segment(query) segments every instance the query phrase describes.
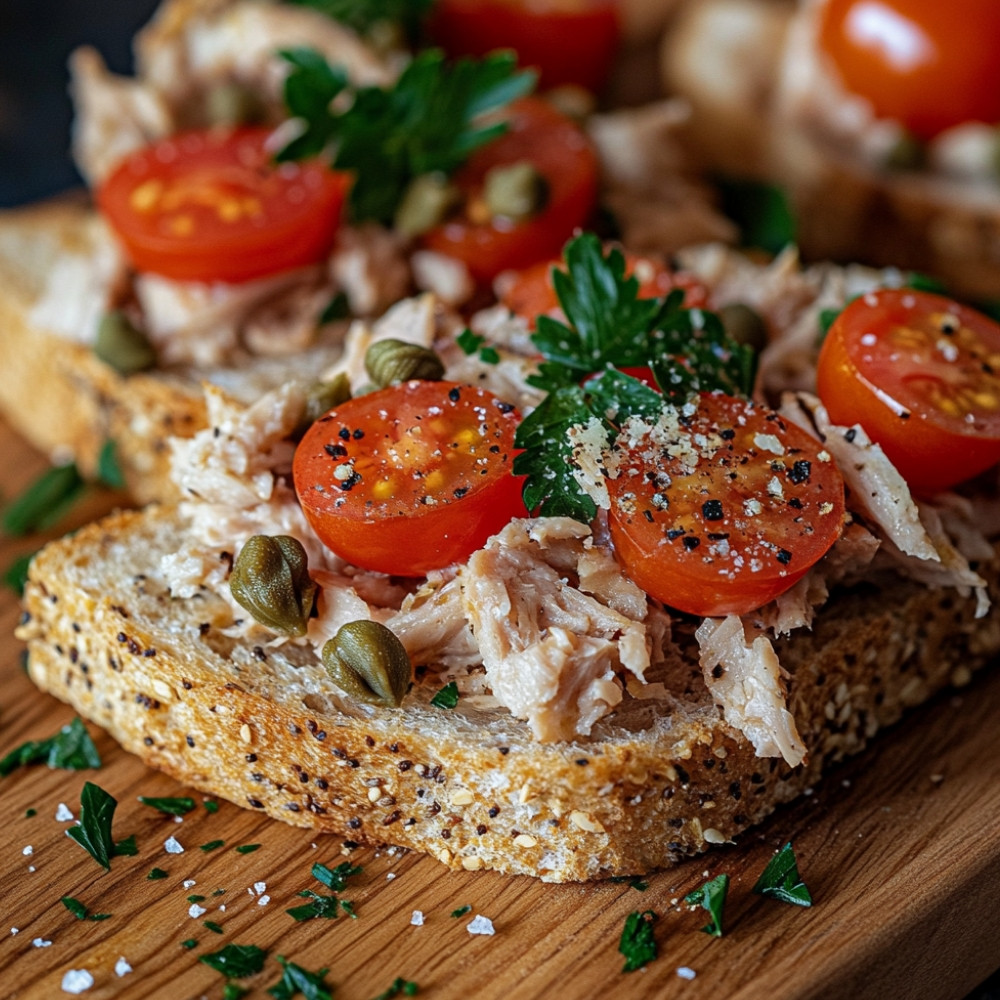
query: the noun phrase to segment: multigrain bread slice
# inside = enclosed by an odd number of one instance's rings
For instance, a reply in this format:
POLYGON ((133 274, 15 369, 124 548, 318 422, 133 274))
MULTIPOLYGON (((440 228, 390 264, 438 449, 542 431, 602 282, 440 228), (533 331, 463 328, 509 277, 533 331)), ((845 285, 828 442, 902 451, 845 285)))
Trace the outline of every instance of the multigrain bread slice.
POLYGON ((1000 186, 988 170, 977 175, 920 167, 902 169, 861 153, 857 143, 833 136, 816 122, 812 104, 848 118, 856 111, 837 105, 828 79, 806 113, 791 109, 790 102, 801 103, 802 63, 815 67, 821 56, 810 49, 808 18, 822 5, 780 0, 683 0, 661 43, 661 74, 668 92, 690 102, 692 110, 685 137, 707 170, 779 183, 786 189, 795 210, 798 246, 807 260, 860 261, 871 265, 907 268, 935 276, 956 293, 989 300, 995 298, 1000 276, 1000 186))
MULTIPOLYGON (((204 590, 186 601, 170 597, 160 570, 160 558, 185 545, 185 521, 173 507, 153 507, 144 512, 117 513, 43 549, 31 566, 20 637, 28 642, 29 672, 35 683, 111 733, 129 751, 184 783, 293 824, 428 852, 452 868, 500 870, 558 882, 649 872, 738 835, 814 783, 832 763, 861 750, 878 731, 950 683, 961 683, 1000 650, 1000 607, 975 620, 975 599, 892 579, 834 594, 812 629, 777 644, 783 667, 790 672, 788 703, 809 753, 806 763, 792 770, 780 759, 758 759, 748 741, 722 721, 701 676, 693 641, 681 622, 662 678, 670 695, 656 700, 625 700, 617 711, 598 722, 588 740, 542 744, 532 740, 527 726, 503 710, 479 711, 461 702, 452 711, 430 704, 436 683, 415 684, 399 710, 352 704, 331 685, 314 653, 290 643, 274 649, 240 643, 225 634, 233 613, 220 596, 204 590)), ((977 568, 993 585, 1000 574, 1000 559, 977 568)))
MULTIPOLYGON (((202 381, 219 384, 235 398, 250 402, 267 390, 290 379, 312 380, 339 356, 340 345, 323 346, 278 358, 256 358, 241 364, 200 369, 179 365, 123 376, 98 358, 90 346, 49 329, 35 311, 43 297, 51 294, 50 277, 67 259, 86 260, 100 254, 101 226, 85 195, 67 197, 4 213, 0 225, 0 355, 3 359, 3 376, 0 380, 0 410, 17 431, 56 462, 75 460, 85 476, 95 476, 101 450, 112 441, 130 493, 139 503, 176 495, 169 473, 169 437, 188 437, 206 424, 202 381)), ((79 297, 68 309, 85 308, 86 290, 70 285, 63 290, 67 298, 79 297)))

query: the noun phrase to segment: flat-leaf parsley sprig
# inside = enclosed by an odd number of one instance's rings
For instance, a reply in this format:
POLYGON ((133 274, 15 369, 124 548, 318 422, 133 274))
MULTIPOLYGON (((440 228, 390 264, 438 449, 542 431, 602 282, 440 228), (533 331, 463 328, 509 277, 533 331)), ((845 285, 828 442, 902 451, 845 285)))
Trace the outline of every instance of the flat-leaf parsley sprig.
POLYGON ((524 497, 527 508, 548 516, 569 516, 588 523, 596 513, 596 505, 575 480, 569 431, 596 419, 604 427, 609 444, 624 420, 635 415, 654 421, 666 405, 681 405, 699 392, 718 391, 747 397, 752 391, 756 367, 754 350, 729 338, 718 316, 706 310, 683 307, 684 292, 677 288, 664 298, 640 299, 638 278, 626 276, 624 255, 613 247, 606 255, 596 235, 586 233, 568 242, 564 252, 566 270, 552 269, 552 282, 567 322, 539 315, 533 341, 545 360, 528 382, 549 394, 518 428, 515 444, 524 451, 514 461, 514 473, 525 476, 524 497), (619 369, 633 367, 649 367, 663 395, 619 369))
POLYGON ((350 89, 342 69, 330 66, 317 51, 298 47, 280 53, 293 66, 285 82, 285 100, 290 114, 302 122, 304 131, 276 154, 279 161, 299 159, 327 152, 335 169, 354 173, 348 203, 352 221, 372 220, 390 225, 409 186, 417 177, 429 174, 451 175, 474 150, 498 137, 506 128, 504 121, 482 119, 534 89, 535 73, 517 70, 514 53, 500 52, 481 59, 464 58, 449 62, 439 50, 426 50, 415 56, 392 87, 367 86, 350 89))

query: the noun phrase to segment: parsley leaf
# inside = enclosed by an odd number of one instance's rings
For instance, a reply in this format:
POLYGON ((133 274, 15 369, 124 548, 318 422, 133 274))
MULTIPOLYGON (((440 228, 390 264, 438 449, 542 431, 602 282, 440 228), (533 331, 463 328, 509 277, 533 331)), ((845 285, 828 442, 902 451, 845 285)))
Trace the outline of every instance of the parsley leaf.
MULTIPOLYGON (((336 917, 341 909, 356 920, 352 902, 341 900, 335 895, 321 895, 309 889, 299 891, 298 895, 310 899, 309 903, 285 910, 297 921, 319 918, 331 919, 336 917)), ((332 869, 319 863, 314 864, 312 868, 313 877, 335 892, 343 890, 347 884, 347 880, 363 871, 361 866, 352 866, 349 862, 345 862, 332 869)))
POLYGON ((723 873, 684 896, 684 902, 693 905, 699 905, 709 912, 711 920, 702 930, 713 936, 719 937, 723 936, 723 911, 729 883, 729 876, 723 873))
POLYGON ((235 849, 238 854, 248 854, 257 851, 262 845, 258 843, 256 844, 248 844, 237 846, 235 849))
POLYGON ((283 966, 283 975, 280 981, 266 991, 277 1000, 292 1000, 299 992, 307 1000, 332 1000, 332 993, 323 981, 329 969, 324 968, 314 973, 286 960, 283 956, 277 956, 277 961, 283 966))
POLYGON ((374 998, 374 1000, 389 1000, 401 994, 408 996, 414 996, 419 992, 419 988, 416 982, 406 980, 402 977, 396 977, 390 986, 384 991, 374 998))
POLYGON ((130 853, 129 846, 134 847, 134 842, 130 845, 124 841, 116 847, 111 834, 113 817, 117 804, 117 800, 93 782, 86 782, 81 793, 80 818, 78 825, 67 828, 66 834, 79 844, 105 869, 110 869, 111 858, 117 854, 130 853))
POLYGON ((220 935, 224 933, 222 926, 215 922, 210 920, 206 920, 202 922, 204 927, 212 932, 220 935))
POLYGON ((111 917, 111 914, 105 913, 100 913, 90 914, 85 904, 75 898, 66 896, 68 897, 62 897, 61 902, 78 920, 102 921, 111 917))
POLYGON ((346 880, 363 872, 363 866, 353 866, 348 862, 343 862, 333 869, 319 863, 313 864, 311 873, 315 879, 334 891, 344 890, 347 884, 346 880))
POLYGON ((225 840, 217 839, 200 845, 199 849, 206 853, 213 851, 225 845, 225 840))
POLYGON ((50 527, 58 522, 82 494, 86 484, 74 463, 47 469, 15 499, 7 506, 0 523, 3 532, 11 537, 18 537, 50 527))
POLYGON ((29 565, 35 553, 31 552, 14 559, 3 573, 3 582, 14 591, 19 597, 23 596, 25 587, 27 583, 29 565))
POLYGON ((452 918, 459 918, 471 911, 472 907, 468 904, 460 907, 450 913, 452 918))
POLYGON ((497 53, 480 60, 464 59, 448 62, 439 50, 426 50, 416 55, 390 89, 371 86, 356 88, 348 108, 331 107, 331 101, 347 87, 343 71, 329 66, 317 51, 299 48, 281 53, 294 66, 285 84, 285 98, 290 114, 304 122, 304 132, 276 154, 279 161, 306 158, 333 146, 332 166, 355 174, 348 201, 352 221, 373 220, 390 225, 409 185, 418 175, 454 172, 473 151, 498 136, 507 128, 503 122, 483 124, 479 116, 502 107, 527 92, 535 85, 533 72, 516 72, 516 57, 510 52, 497 53))
POLYGON ((240 985, 232 982, 227 982, 224 987, 222 996, 223 1000, 239 1000, 249 992, 249 988, 240 985))
POLYGON ((471 329, 467 327, 456 337, 456 343, 462 350, 464 354, 468 356, 476 353, 485 342, 485 337, 474 333, 471 329))
POLYGON ((523 451, 514 459, 513 472, 526 477, 523 494, 526 506, 546 516, 569 516, 588 523, 596 513, 595 504, 576 481, 570 430, 597 420, 610 444, 624 419, 637 415, 654 421, 666 403, 681 403, 699 392, 720 390, 732 395, 750 395, 757 365, 753 350, 730 339, 716 314, 683 307, 683 290, 676 289, 663 299, 639 299, 639 280, 625 276, 625 257, 615 248, 605 254, 595 234, 584 234, 568 242, 564 252, 566 270, 553 269, 551 278, 567 322, 540 315, 532 340, 545 359, 528 382, 549 393, 516 430, 515 445, 523 451), (617 369, 650 366, 663 395, 617 369))
POLYGON ((288 0, 294 4, 312 8, 351 28, 360 35, 369 35, 373 29, 383 24, 398 24, 409 38, 414 38, 421 21, 432 5, 433 0, 288 0))
POLYGON ((638 969, 657 958, 658 953, 652 927, 657 919, 657 914, 651 910, 640 912, 633 912, 628 915, 620 938, 618 950, 626 959, 622 972, 630 972, 638 969))
POLYGON ((198 942, 197 939, 189 938, 182 942, 181 946, 186 949, 189 950, 197 946, 198 942))
POLYGON ((139 851, 134 834, 118 842, 114 846, 114 856, 136 856, 139 851))
POLYGON ((287 909, 286 912, 297 921, 302 921, 317 918, 333 919, 337 917, 341 904, 340 899, 335 895, 329 895, 325 896, 318 894, 311 890, 303 890, 298 893, 299 896, 310 898, 310 903, 287 909))
POLYGON ((44 762, 51 768, 60 768, 68 770, 96 769, 101 767, 101 760, 98 751, 82 721, 75 717, 71 723, 63 727, 55 736, 39 741, 28 741, 9 753, 0 760, 0 776, 6 776, 20 766, 44 762))
POLYGON ((97 478, 100 483, 112 489, 121 490, 125 489, 127 485, 124 474, 117 456, 116 443, 111 439, 107 439, 103 444, 98 456, 97 469, 97 478))
POLYGON ((155 867, 147 874, 147 880, 161 880, 168 877, 169 873, 161 868, 155 867))
POLYGON ((189 797, 153 797, 139 796, 137 801, 168 815, 183 815, 195 809, 195 801, 189 797))
POLYGON ((790 841, 770 860, 751 891, 755 893, 794 905, 808 907, 812 905, 812 898, 808 889, 802 881, 797 866, 797 861, 790 841))
POLYGON ((432 698, 430 704, 438 708, 447 709, 452 709, 457 706, 459 699, 459 693, 456 681, 451 681, 437 692, 432 698))
POLYGON ((628 883, 629 887, 633 888, 640 892, 645 892, 649 887, 649 883, 637 875, 633 876, 618 876, 610 878, 609 881, 613 883, 628 883))

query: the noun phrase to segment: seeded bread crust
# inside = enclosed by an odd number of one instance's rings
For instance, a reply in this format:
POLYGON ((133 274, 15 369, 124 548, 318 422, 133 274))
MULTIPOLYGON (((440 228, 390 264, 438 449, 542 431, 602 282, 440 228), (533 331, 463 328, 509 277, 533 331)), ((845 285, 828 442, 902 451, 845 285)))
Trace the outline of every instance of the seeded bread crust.
MULTIPOLYGON (((175 509, 154 507, 142 513, 118 513, 44 549, 32 564, 19 636, 28 642, 29 672, 34 682, 107 730, 126 750, 191 786, 299 826, 427 852, 452 868, 486 868, 559 882, 647 872, 731 839, 810 786, 834 762, 861 750, 875 733, 952 681, 961 682, 1000 649, 1000 611, 974 621, 973 600, 903 582, 836 595, 819 616, 814 630, 780 643, 781 664, 791 673, 789 702, 810 755, 806 764, 792 771, 779 760, 757 758, 748 742, 722 721, 706 690, 690 646, 683 638, 666 672, 669 700, 627 700, 584 741, 537 744, 523 724, 504 711, 444 710, 428 704, 438 683, 415 685, 400 710, 361 707, 338 695, 312 652, 299 647, 249 647, 225 636, 230 608, 212 592, 181 601, 168 596, 158 568, 161 555, 184 548, 184 523, 175 509)), ((979 570, 993 582, 998 578, 996 562, 979 570)))
POLYGON ((84 475, 95 478, 101 449, 111 440, 130 494, 138 503, 179 498, 170 473, 170 437, 190 437, 207 424, 202 381, 215 382, 236 398, 251 401, 272 387, 293 379, 312 380, 334 361, 340 349, 333 345, 315 348, 287 358, 262 358, 242 366, 204 370, 185 368, 152 371, 123 376, 97 358, 88 346, 71 341, 32 322, 32 311, 45 292, 48 275, 60 257, 68 253, 89 255, 95 252, 94 213, 84 196, 60 199, 0 214, 0 356, 3 360, 3 376, 0 380, 0 412, 21 435, 56 462, 75 461, 84 475))

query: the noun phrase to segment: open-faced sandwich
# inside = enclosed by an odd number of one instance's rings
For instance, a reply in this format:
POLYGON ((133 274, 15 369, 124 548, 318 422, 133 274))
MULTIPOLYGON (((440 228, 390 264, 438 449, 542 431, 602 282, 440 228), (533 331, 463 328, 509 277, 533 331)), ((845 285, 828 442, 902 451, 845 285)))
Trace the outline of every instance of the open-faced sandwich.
POLYGON ((709 168, 777 182, 787 189, 796 210, 799 247, 809 258, 851 260, 907 267, 935 275, 959 293, 993 301, 1000 286, 1000 188, 997 151, 1000 104, 996 54, 1000 9, 988 0, 963 0, 954 4, 909 0, 693 0, 682 5, 664 40, 662 68, 668 89, 692 102, 689 136, 709 168))
MULTIPOLYGON (((449 62, 438 51, 377 47, 362 21, 344 25, 305 4, 227 0, 169 0, 136 41, 136 77, 113 77, 94 50, 82 49, 71 60, 78 117, 73 149, 97 206, 75 200, 9 213, 0 220, 0 351, 7 360, 0 404, 11 423, 46 452, 92 471, 108 441, 113 442, 128 485, 139 501, 169 495, 167 438, 205 426, 201 384, 205 379, 246 402, 291 378, 311 380, 342 353, 351 318, 375 318, 405 295, 430 290, 444 309, 492 301, 491 282, 500 272, 555 258, 573 231, 609 209, 622 238, 637 252, 669 253, 685 244, 731 237, 732 227, 711 209, 705 187, 689 177, 674 134, 684 112, 676 102, 571 118, 551 100, 531 95, 533 74, 517 70, 511 53, 449 62)), ((567 45, 585 44, 593 33, 580 13, 561 26, 567 45)), ((443 3, 435 16, 441 29, 460 15, 443 3)))
POLYGON ((999 327, 981 313, 907 284, 900 272, 824 266, 802 270, 791 252, 764 266, 717 246, 683 254, 684 281, 582 235, 569 243, 560 266, 508 289, 511 303, 532 303, 526 316, 493 314, 471 329, 447 320, 428 295, 399 303, 380 321, 368 347, 321 373, 338 398, 316 421, 305 389, 292 382, 246 405, 209 386, 206 428, 172 444, 180 504, 115 515, 43 550, 32 565, 20 635, 27 641, 31 679, 106 729, 131 752, 193 786, 292 823, 422 850, 459 869, 489 868, 561 881, 647 871, 734 838, 948 682, 962 684, 1000 648, 1000 629, 989 591, 996 581, 999 327))

